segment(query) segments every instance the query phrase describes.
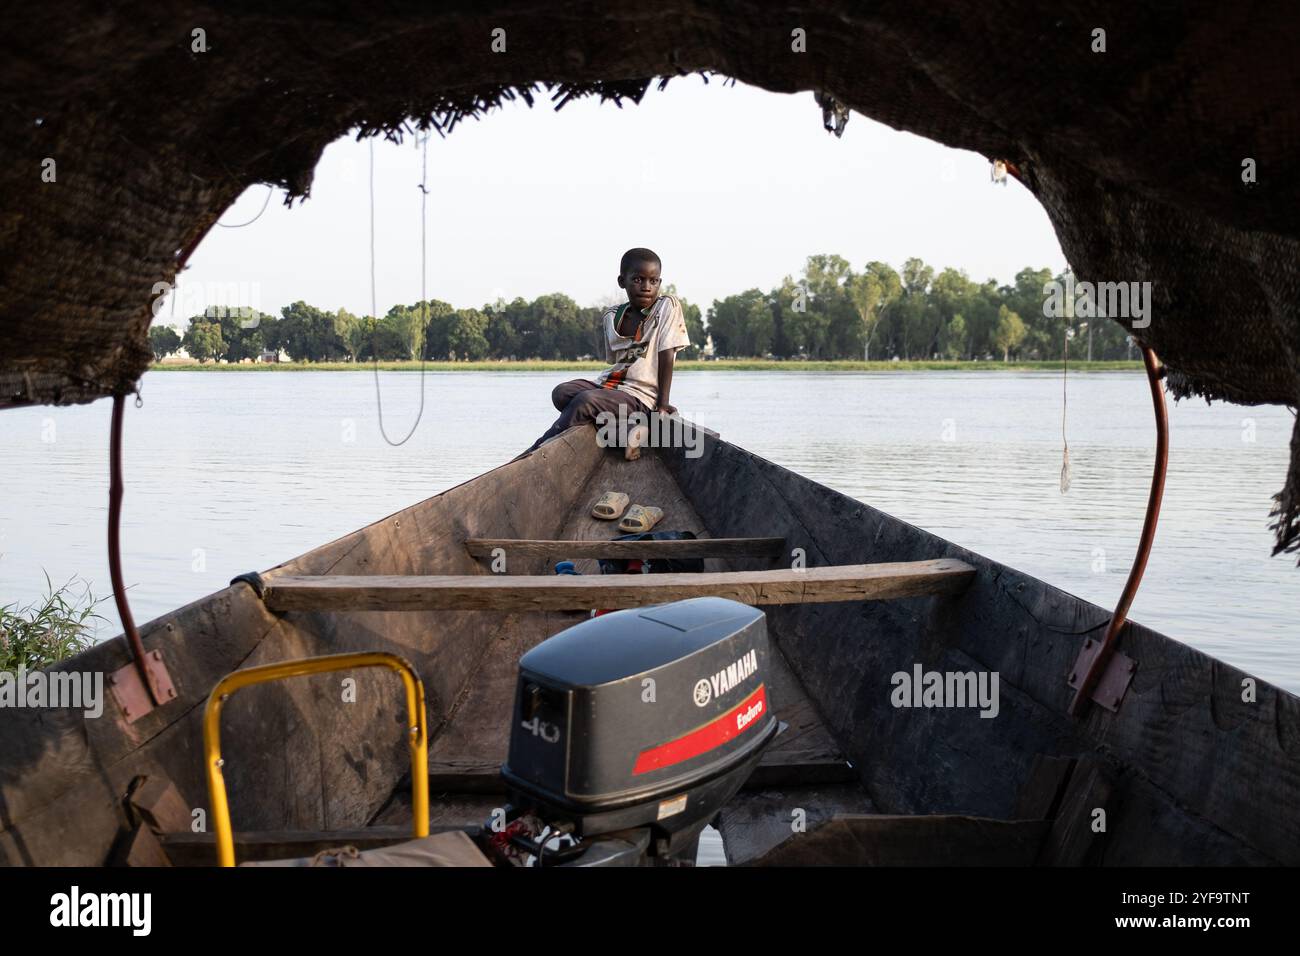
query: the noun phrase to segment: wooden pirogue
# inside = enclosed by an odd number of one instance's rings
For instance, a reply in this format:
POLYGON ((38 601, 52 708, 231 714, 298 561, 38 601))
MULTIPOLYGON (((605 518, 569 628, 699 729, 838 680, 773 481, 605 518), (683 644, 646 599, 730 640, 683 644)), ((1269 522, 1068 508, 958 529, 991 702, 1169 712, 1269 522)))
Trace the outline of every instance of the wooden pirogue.
MULTIPOLYGON (((257 576, 231 586, 141 627, 144 643, 166 666, 176 696, 150 711, 127 716, 112 696, 98 720, 70 710, 0 710, 0 861, 10 865, 95 865, 114 862, 213 863, 200 725, 206 696, 225 675, 252 666, 340 652, 389 651, 414 664, 427 698, 431 829, 474 828, 498 807, 517 663, 523 652, 602 607, 631 607, 699 593, 723 594, 764 606, 774 647, 773 712, 789 725, 716 821, 731 863, 1300 864, 1300 699, 1135 623, 1126 624, 1118 647, 1134 667, 1079 719, 1069 717, 1069 676, 1083 645, 1106 627, 1109 612, 905 523, 709 435, 696 456, 665 447, 632 463, 597 447, 590 428, 579 428, 514 461, 257 576), (660 528, 694 532, 701 540, 657 543, 650 552, 706 558, 704 573, 557 579, 552 561, 571 557, 584 574, 595 575, 597 557, 625 557, 645 549, 602 543, 619 532, 588 515, 593 501, 610 488, 665 509, 660 528), (898 674, 997 674, 997 713, 959 706, 901 706, 898 674)), ((223 752, 239 860, 305 855, 343 842, 365 849, 405 838, 411 814, 403 700, 389 674, 358 670, 245 689, 225 706, 223 752)), ((112 672, 130 663, 125 641, 113 639, 63 663, 56 670, 112 672)))

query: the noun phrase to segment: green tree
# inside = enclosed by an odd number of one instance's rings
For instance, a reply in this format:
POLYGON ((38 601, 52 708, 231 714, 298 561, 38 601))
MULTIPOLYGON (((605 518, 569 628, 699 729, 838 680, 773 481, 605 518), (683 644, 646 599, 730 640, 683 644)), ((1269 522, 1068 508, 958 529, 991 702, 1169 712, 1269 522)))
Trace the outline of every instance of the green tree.
POLYGON ((447 340, 450 324, 450 317, 455 310, 449 303, 436 300, 426 300, 407 305, 395 305, 381 321, 396 331, 406 344, 408 357, 422 357, 436 359, 446 358, 451 348, 447 340))
POLYGON ((707 334, 705 330, 702 313, 699 306, 683 298, 679 297, 687 330, 690 346, 683 350, 682 358, 690 359, 701 356, 707 334))
POLYGON ((343 343, 349 361, 357 361, 364 344, 364 339, 366 327, 362 319, 343 308, 339 308, 334 314, 334 330, 343 343))
MULTIPOLYGON (((1012 287, 1003 288, 1003 304, 1022 319, 1026 332, 1020 351, 1028 357, 1038 359, 1058 358, 1061 352, 1062 320, 1044 316, 1045 296, 1043 286, 1054 278, 1050 270, 1045 268, 1036 269, 1026 268, 1017 273, 1012 287)), ((998 350, 995 343, 991 343, 994 351, 998 350)))
POLYGON ((934 276, 934 268, 927 265, 921 259, 913 257, 905 261, 902 273, 902 279, 905 293, 912 295, 926 295, 934 276))
POLYGON ((811 296, 815 297, 830 297, 841 291, 852 273, 849 262, 840 255, 819 254, 807 257, 803 273, 804 282, 811 296))
POLYGON ((809 358, 832 358, 856 354, 863 349, 861 319, 850 298, 849 287, 853 274, 849 263, 843 256, 819 254, 807 258, 802 280, 810 298, 806 312, 789 317, 799 331, 799 350, 809 358))
POLYGON ((574 356, 587 352, 591 344, 590 330, 580 322, 577 302, 560 292, 538 296, 529 306, 528 328, 536 335, 534 346, 535 352, 540 358, 557 359, 574 356))
POLYGON ((209 359, 216 360, 226 353, 226 340, 221 338, 221 325, 199 315, 192 317, 185 331, 185 336, 181 336, 181 346, 190 354, 190 358, 202 363, 209 359))
POLYGON ((346 358, 350 353, 349 345, 339 333, 334 314, 323 311, 300 300, 283 308, 278 330, 279 345, 296 361, 336 361, 346 358))
POLYGON ((861 274, 850 276, 846 284, 848 295, 862 324, 862 331, 864 342, 864 359, 869 361, 871 344, 886 314, 902 294, 902 282, 897 272, 887 264, 877 261, 868 262, 861 274))
POLYGON ((1005 304, 999 308, 999 318, 994 340, 995 347, 1003 352, 1004 362, 1009 361, 1009 356, 1011 351, 1018 348, 1025 338, 1027 333, 1026 327, 1018 314, 1009 310, 1005 304))
POLYGON ((800 299, 796 297, 788 309, 782 307, 781 316, 785 354, 810 358, 819 357, 827 344, 830 326, 826 300, 800 299))
POLYGON ((945 358, 951 360, 959 360, 967 357, 968 348, 967 333, 965 319, 961 314, 956 314, 945 327, 941 339, 941 349, 945 358))
MULTIPOLYGON (((485 306, 483 310, 487 318, 485 336, 489 344, 489 352, 494 358, 505 359, 517 357, 521 347, 521 337, 516 330, 506 309, 506 304, 501 302, 493 305, 485 306)), ((595 354, 603 355, 603 350, 595 354)))
POLYGON ((450 350, 458 360, 477 361, 485 358, 489 355, 490 346, 485 333, 488 325, 487 317, 480 311, 473 308, 452 313, 448 341, 450 350))
POLYGON ((687 300, 678 293, 675 285, 670 284, 664 292, 676 295, 681 303, 689 340, 691 344, 679 354, 679 358, 692 359, 699 357, 705 341, 706 335, 700 308, 687 300))
POLYGON ((170 326, 161 325, 149 328, 149 342, 156 361, 160 361, 164 358, 176 352, 181 346, 181 336, 170 326))
POLYGON ((975 290, 963 305, 961 313, 965 322, 968 343, 966 357, 978 359, 996 353, 992 341, 998 322, 998 311, 1003 302, 1001 293, 995 280, 989 279, 975 290))
POLYGON ((222 336, 220 324, 201 316, 190 318, 188 327, 182 339, 182 344, 189 355, 201 363, 209 359, 215 360, 224 354, 226 346, 222 336))
POLYGON ((493 315, 498 318, 498 323, 490 325, 499 336, 503 326, 509 329, 509 340, 512 347, 510 353, 521 359, 541 357, 538 348, 540 339, 537 333, 534 314, 529 303, 520 296, 508 303, 498 303, 493 310, 493 315))
POLYGON ((428 300, 415 303, 407 308, 416 320, 423 323, 423 353, 413 350, 413 354, 422 354, 424 358, 439 360, 447 358, 451 349, 448 339, 452 314, 455 310, 450 304, 439 300, 428 300))
POLYGON ((743 357, 762 356, 772 348, 774 329, 772 310, 764 293, 757 289, 751 289, 739 294, 715 301, 709 311, 708 330, 713 336, 716 353, 721 356, 743 357))
POLYGON ((247 359, 256 359, 267 345, 265 336, 274 318, 246 307, 212 306, 205 311, 206 321, 218 323, 225 348, 220 356, 233 364, 247 359))
POLYGON ((927 331, 932 337, 926 347, 926 356, 936 354, 947 355, 956 341, 957 345, 956 351, 960 357, 966 353, 966 332, 964 314, 978 299, 980 288, 962 271, 947 267, 935 277, 930 287, 927 331), (960 335, 955 337, 951 325, 959 315, 963 318, 958 331, 960 335))
POLYGON ((934 348, 941 321, 931 303, 929 293, 935 270, 918 258, 910 258, 904 264, 900 274, 901 290, 881 321, 880 334, 884 351, 888 354, 904 359, 916 357, 926 358, 934 348))
POLYGON ((404 329, 397 323, 387 318, 377 320, 372 317, 367 316, 358 318, 356 331, 352 333, 358 349, 355 354, 355 361, 403 361, 411 358, 410 346, 404 329))
POLYGON ((384 321, 390 323, 401 337, 405 345, 408 359, 424 356, 426 339, 427 323, 422 305, 418 303, 412 306, 394 306, 385 317, 384 321))
POLYGON ((791 335, 797 333, 799 318, 795 310, 807 308, 808 293, 805 287, 797 283, 792 275, 785 275, 778 286, 769 292, 766 298, 770 306, 772 315, 772 333, 771 352, 777 356, 786 357, 798 352, 798 345, 792 342, 791 335))

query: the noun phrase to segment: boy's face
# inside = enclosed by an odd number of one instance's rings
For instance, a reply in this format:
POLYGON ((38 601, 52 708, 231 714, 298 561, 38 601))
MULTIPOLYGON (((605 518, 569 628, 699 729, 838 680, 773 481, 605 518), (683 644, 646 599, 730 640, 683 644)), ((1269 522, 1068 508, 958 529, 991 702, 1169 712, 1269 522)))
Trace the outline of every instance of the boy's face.
POLYGON ((659 264, 649 261, 639 261, 631 264, 627 272, 618 278, 618 285, 627 292, 629 302, 638 309, 645 309, 652 305, 658 296, 661 279, 659 264))

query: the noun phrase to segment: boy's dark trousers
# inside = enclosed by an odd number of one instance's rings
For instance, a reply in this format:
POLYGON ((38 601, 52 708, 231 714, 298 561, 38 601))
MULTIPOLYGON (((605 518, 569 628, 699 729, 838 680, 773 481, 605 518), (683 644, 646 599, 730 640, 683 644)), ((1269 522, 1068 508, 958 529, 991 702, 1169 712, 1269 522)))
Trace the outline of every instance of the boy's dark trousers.
POLYGON ((596 424, 598 416, 604 411, 616 416, 620 405, 627 406, 629 415, 637 410, 648 415, 650 411, 645 404, 627 392, 616 388, 605 388, 590 380, 578 379, 562 383, 553 390, 552 401, 561 414, 552 426, 530 446, 525 454, 532 451, 546 441, 571 427, 584 424, 596 424))

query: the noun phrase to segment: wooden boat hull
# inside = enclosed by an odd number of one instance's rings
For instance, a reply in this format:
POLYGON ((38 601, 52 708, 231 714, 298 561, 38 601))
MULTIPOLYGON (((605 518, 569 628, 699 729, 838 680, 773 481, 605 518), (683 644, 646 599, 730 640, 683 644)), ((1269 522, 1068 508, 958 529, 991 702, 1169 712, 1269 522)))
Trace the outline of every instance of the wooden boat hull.
MULTIPOLYGON (((730 861, 844 862, 845 839, 790 843, 838 815, 840 830, 870 829, 873 854, 856 862, 925 862, 920 845, 975 832, 971 862, 991 840, 1005 849, 988 860, 1068 864, 1300 864, 1300 699, 1137 624, 1127 625, 1119 646, 1139 667, 1117 713, 1094 706, 1080 721, 1068 718, 1068 673, 1084 640, 1106 624, 1108 612, 710 436, 693 459, 681 449, 659 449, 632 463, 597 447, 590 428, 579 428, 512 462, 279 566, 282 574, 491 574, 487 564, 464 547, 470 538, 605 539, 618 532, 587 514, 600 492, 615 488, 666 510, 661 526, 713 537, 784 537, 786 553, 801 549, 808 567, 960 558, 978 571, 960 594, 887 600, 784 605, 767 609, 779 666, 770 692, 776 713, 791 728, 764 758, 753 785, 730 802, 719 821, 730 861), (893 706, 893 676, 919 665, 926 671, 997 672, 1000 692, 997 717, 983 718, 975 708, 893 706), (1015 821, 1026 813, 1026 794, 1046 787, 1034 828, 948 821, 1015 821), (887 822, 916 815, 935 816, 920 826, 887 822), (1070 785, 1044 784, 1054 766, 1070 785)), ((237 668, 320 654, 368 650, 394 651, 413 663, 424 681, 430 725, 431 822, 434 828, 479 824, 504 800, 496 772, 504 758, 517 659, 533 645, 585 616, 570 611, 269 611, 253 587, 240 582, 140 628, 146 648, 162 650, 178 698, 129 724, 109 699, 100 719, 60 710, 0 710, 0 862, 9 865, 100 865, 123 856, 126 837, 143 829, 126 796, 143 779, 170 781, 181 797, 169 810, 164 844, 175 862, 203 861, 207 828, 200 723, 204 700, 219 679, 237 668)), ((319 831, 398 826, 409 820, 402 696, 391 675, 359 671, 350 695, 337 674, 248 689, 226 709, 223 737, 233 820, 238 831, 319 831)), ((110 672, 129 662, 123 640, 93 647, 57 669, 110 672)), ((522 551, 506 557, 508 574, 547 574, 548 555, 522 551)), ((707 559, 709 570, 763 570, 770 558, 707 559)), ((579 571, 595 573, 595 560, 578 559, 579 571)))

